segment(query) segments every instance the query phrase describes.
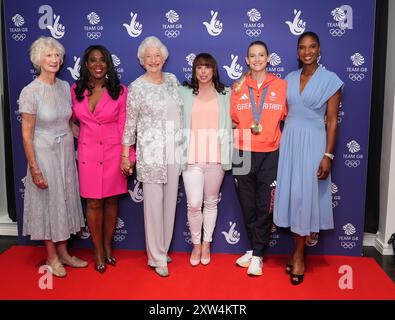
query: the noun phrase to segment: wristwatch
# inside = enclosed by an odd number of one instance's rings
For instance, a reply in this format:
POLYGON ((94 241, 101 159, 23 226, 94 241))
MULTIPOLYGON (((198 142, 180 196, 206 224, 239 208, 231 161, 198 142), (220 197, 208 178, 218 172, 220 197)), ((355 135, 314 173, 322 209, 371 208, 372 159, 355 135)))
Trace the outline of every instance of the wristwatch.
POLYGON ((326 156, 330 158, 332 161, 334 158, 334 154, 328 153, 324 153, 324 156, 326 156))

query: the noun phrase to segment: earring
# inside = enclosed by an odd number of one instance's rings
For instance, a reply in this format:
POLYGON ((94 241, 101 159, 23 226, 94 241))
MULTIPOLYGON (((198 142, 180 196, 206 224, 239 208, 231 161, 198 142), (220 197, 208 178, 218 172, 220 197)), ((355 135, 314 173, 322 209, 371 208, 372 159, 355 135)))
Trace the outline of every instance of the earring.
POLYGON ((106 73, 105 77, 108 81, 109 77, 108 74, 106 73))

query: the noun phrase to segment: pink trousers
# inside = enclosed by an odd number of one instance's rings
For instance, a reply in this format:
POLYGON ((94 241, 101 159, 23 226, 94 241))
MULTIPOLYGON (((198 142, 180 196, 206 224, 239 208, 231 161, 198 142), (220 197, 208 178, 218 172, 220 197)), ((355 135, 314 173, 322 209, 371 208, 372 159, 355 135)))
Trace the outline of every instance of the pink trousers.
POLYGON ((187 213, 192 242, 194 244, 200 244, 202 240, 202 226, 203 228, 203 241, 211 242, 216 223, 217 215, 217 207, 219 195, 219 191, 224 177, 224 172, 220 164, 194 164, 188 166, 187 170, 183 172, 183 178, 187 201, 187 213))

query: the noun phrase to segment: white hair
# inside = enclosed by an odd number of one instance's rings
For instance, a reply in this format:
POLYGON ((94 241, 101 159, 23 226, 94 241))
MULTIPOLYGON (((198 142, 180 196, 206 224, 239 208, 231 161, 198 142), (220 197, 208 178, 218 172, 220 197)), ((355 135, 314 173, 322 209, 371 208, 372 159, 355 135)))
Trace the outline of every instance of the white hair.
POLYGON ((166 61, 169 55, 167 47, 156 37, 155 36, 151 36, 144 39, 139 46, 137 52, 137 56, 141 65, 143 66, 144 64, 144 56, 145 50, 149 47, 154 47, 159 49, 163 58, 166 61))
POLYGON ((55 39, 51 37, 46 37, 42 36, 33 42, 33 43, 30 48, 30 59, 37 73, 41 73, 40 61, 41 55, 47 51, 51 49, 56 49, 60 55, 61 63, 62 65, 65 52, 65 50, 63 46, 60 42, 55 39))

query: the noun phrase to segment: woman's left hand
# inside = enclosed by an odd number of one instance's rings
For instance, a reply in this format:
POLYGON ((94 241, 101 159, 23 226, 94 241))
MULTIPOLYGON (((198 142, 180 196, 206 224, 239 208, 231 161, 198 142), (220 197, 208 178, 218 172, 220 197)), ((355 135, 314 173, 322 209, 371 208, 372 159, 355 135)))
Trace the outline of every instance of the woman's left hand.
POLYGON ((331 166, 331 161, 328 156, 324 156, 320 163, 317 173, 317 178, 323 180, 327 178, 329 174, 331 166))
POLYGON ((121 171, 123 175, 128 176, 132 175, 133 171, 133 163, 127 158, 123 157, 122 159, 121 166, 121 171))

